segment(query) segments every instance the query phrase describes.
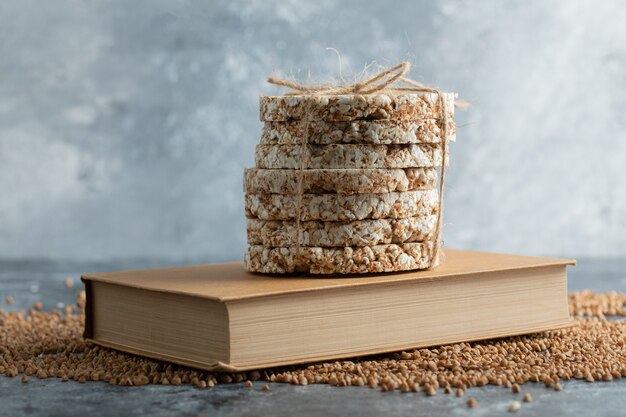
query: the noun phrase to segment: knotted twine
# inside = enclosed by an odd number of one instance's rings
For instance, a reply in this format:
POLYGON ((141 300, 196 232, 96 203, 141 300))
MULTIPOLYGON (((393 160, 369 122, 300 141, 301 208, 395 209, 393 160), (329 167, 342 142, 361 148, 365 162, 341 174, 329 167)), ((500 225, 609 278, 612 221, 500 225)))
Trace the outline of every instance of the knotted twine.
MULTIPOLYGON (((440 143, 442 160, 440 170, 439 193, 438 207, 431 264, 430 269, 438 265, 442 254, 441 245, 443 198, 445 184, 446 162, 448 150, 448 103, 443 97, 443 91, 420 83, 405 77, 412 65, 408 62, 404 62, 394 67, 383 71, 370 78, 346 86, 326 85, 302 85, 289 80, 272 77, 268 77, 267 81, 271 84, 286 87, 294 90, 283 94, 287 96, 300 95, 308 95, 312 96, 327 95, 364 94, 410 92, 428 92, 438 94, 438 101, 442 114, 441 139, 440 143), (402 87, 394 86, 395 82, 402 82, 408 86, 402 87)), ((306 165, 306 153, 308 148, 309 126, 311 119, 311 112, 307 110, 301 121, 302 134, 300 144, 300 164, 297 185, 296 208, 296 260, 298 260, 301 252, 301 226, 304 173, 306 165)), ((460 102, 455 105, 460 108, 465 108, 468 103, 460 102)))

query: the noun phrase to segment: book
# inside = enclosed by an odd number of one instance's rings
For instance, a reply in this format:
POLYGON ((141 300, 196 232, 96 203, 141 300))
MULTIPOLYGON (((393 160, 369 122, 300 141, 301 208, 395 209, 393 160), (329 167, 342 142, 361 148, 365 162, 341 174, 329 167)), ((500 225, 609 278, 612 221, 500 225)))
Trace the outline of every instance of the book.
POLYGON ((496 254, 470 251, 446 250, 444 263, 434 270, 384 274, 324 277, 263 275, 245 272, 241 262, 159 269, 86 274, 81 277, 86 287, 86 309, 85 338, 97 344, 136 354, 208 370, 238 371, 359 356, 467 341, 472 341, 544 331, 571 325, 568 307, 566 266, 575 264, 575 260, 496 254))

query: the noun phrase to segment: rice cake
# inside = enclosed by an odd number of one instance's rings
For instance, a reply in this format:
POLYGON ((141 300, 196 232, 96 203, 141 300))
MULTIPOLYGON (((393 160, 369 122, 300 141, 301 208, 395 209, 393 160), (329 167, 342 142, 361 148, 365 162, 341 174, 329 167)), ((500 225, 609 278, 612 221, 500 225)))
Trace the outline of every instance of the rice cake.
POLYGON ((341 274, 376 273, 425 269, 435 266, 432 257, 434 242, 428 242, 380 245, 360 247, 340 247, 336 248, 306 247, 297 248, 291 247, 270 248, 259 245, 252 245, 248 247, 244 258, 244 266, 247 271, 263 273, 281 274, 297 272, 315 274, 341 274))
POLYGON ((427 189, 433 188, 437 181, 437 175, 436 168, 375 169, 312 169, 308 170, 266 169, 249 168, 244 170, 244 191, 248 193, 275 193, 282 194, 315 193, 319 194, 328 193, 348 194, 381 193, 427 189), (302 180, 301 188, 299 184, 300 175, 302 180))
MULTIPOLYGON (((274 96, 261 96, 259 100, 261 121, 283 121, 308 119, 309 120, 346 121, 364 119, 397 119, 401 118, 418 119, 438 119, 443 118, 443 111, 439 97, 440 93, 430 92, 399 92, 395 93, 378 93, 362 95, 358 94, 336 95, 296 95, 274 96)), ((449 118, 453 118, 455 93, 441 93, 446 103, 449 118)))
MULTIPOLYGON (((395 119, 391 120, 361 120, 342 122, 310 121, 307 125, 308 136, 305 141, 310 144, 326 145, 340 143, 377 144, 441 143, 441 121, 434 119, 415 120, 411 119, 395 119)), ((266 145, 301 144, 304 136, 304 124, 300 121, 285 121, 283 122, 265 122, 262 130, 260 144, 266 145)), ((447 130, 448 139, 454 142, 456 135, 456 126, 453 120, 449 119, 447 130)))
POLYGON ((263 220, 291 220, 296 218, 300 205, 300 220, 305 221, 317 220, 326 221, 349 221, 386 218, 393 219, 431 215, 437 212, 439 200, 437 189, 373 194, 303 194, 299 200, 295 195, 272 194, 245 194, 245 210, 247 218, 257 218, 263 220))
POLYGON ((377 145, 333 144, 331 145, 257 145, 255 156, 256 167, 268 169, 345 169, 437 167, 441 165, 441 145, 423 144, 377 145))
POLYGON ((296 246, 298 239, 301 246, 336 247, 341 246, 369 246, 394 243, 420 242, 429 239, 435 230, 437 219, 437 215, 434 215, 397 219, 371 219, 346 222, 300 221, 299 234, 296 220, 280 221, 272 221, 253 219, 247 219, 247 229, 248 245, 262 245, 269 247, 296 246))

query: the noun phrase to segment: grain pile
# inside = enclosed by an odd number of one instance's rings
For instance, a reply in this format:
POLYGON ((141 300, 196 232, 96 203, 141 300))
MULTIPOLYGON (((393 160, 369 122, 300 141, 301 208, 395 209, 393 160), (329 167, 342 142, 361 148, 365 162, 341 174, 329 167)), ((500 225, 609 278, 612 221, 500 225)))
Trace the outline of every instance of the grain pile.
POLYGON ((441 225, 437 170, 446 158, 448 141, 454 140, 455 128, 453 120, 455 94, 417 88, 399 89, 391 86, 392 78, 401 76, 409 70, 406 63, 378 75, 376 81, 356 87, 329 88, 313 91, 286 83, 276 83, 296 89, 293 95, 260 97, 260 117, 264 125, 255 156, 255 167, 244 172, 245 204, 249 247, 245 255, 245 268, 252 272, 281 273, 342 274, 397 271, 435 267, 438 260, 441 225))
MULTIPOLYGON (((337 386, 366 386, 384 391, 423 392, 427 395, 455 392, 456 396, 463 396, 468 389, 489 384, 499 385, 520 393, 520 386, 530 381, 543 383, 547 387, 560 391, 563 380, 608 381, 626 376, 626 320, 610 320, 607 316, 626 316, 626 295, 621 293, 594 294, 588 291, 570 294, 570 310, 577 326, 566 329, 525 336, 471 343, 463 343, 354 360, 346 360, 285 368, 226 374, 212 373, 131 355, 85 343, 82 339, 84 316, 84 293, 80 295, 75 305, 51 312, 40 311, 41 303, 26 312, 2 311, 0 315, 0 374, 12 377, 21 376, 23 382, 28 383, 29 377, 44 378, 53 377, 81 382, 102 381, 117 385, 174 384, 191 384, 203 389, 219 383, 242 382, 259 380, 304 385, 315 383, 337 386)), ((532 401, 531 395, 525 395, 523 401, 532 401)))

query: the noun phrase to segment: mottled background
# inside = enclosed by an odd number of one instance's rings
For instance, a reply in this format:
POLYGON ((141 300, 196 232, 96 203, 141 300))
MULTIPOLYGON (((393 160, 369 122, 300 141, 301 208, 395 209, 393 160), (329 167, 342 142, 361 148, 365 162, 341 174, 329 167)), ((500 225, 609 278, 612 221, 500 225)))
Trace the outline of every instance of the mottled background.
POLYGON ((242 186, 242 168, 251 166, 261 127, 257 113, 258 94, 277 92, 263 81, 271 73, 312 80, 351 79, 369 65, 392 65, 407 58, 415 63, 413 78, 450 90, 473 102, 473 108, 457 117, 464 126, 454 147, 446 195, 445 246, 537 254, 604 257, 626 255, 626 25, 626 3, 617 1, 418 1, 370 2, 345 0, 301 1, 72 1, 10 0, 0 3, 0 257, 98 260, 155 257, 175 261, 212 261, 241 259, 245 244, 242 186))

